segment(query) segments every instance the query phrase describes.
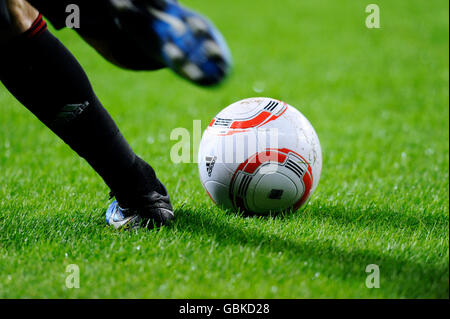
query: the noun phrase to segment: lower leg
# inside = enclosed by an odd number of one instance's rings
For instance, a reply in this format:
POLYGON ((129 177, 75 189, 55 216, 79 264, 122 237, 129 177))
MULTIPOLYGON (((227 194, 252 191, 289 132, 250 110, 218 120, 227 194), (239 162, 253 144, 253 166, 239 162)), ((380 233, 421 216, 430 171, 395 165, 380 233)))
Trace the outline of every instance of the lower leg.
POLYGON ((14 96, 75 151, 89 163, 104 180, 116 196, 121 206, 132 208, 133 205, 140 205, 139 199, 152 192, 164 192, 152 168, 134 153, 107 112, 103 107, 94 93, 86 75, 74 57, 46 28, 45 22, 38 18, 26 32, 5 43, 0 43, 0 79, 14 96))

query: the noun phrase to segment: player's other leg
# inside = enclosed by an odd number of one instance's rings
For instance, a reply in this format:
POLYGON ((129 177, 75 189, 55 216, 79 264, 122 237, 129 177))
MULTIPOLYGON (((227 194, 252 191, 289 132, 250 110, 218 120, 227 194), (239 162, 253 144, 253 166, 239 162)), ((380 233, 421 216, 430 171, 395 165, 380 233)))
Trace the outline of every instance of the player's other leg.
POLYGON ((83 0, 27 0, 49 17, 57 27, 64 27, 64 19, 67 15, 64 5, 72 3, 79 5, 81 16, 81 26, 76 31, 100 52, 104 57, 122 67, 137 70, 151 70, 163 67, 168 67, 181 76, 199 85, 212 85, 217 84, 224 80, 231 68, 231 55, 223 37, 214 25, 205 17, 184 7, 174 0, 105 0, 101 1, 83 0))
POLYGON ((231 55, 223 37, 214 25, 205 17, 184 7, 174 0, 111 0, 113 10, 125 31, 134 37, 136 42, 141 44, 146 52, 154 51, 153 56, 178 74, 200 85, 210 85, 220 83, 228 73, 231 65, 231 55), (150 23, 151 27, 147 35, 141 31, 150 23))
POLYGON ((144 223, 163 225, 172 219, 174 215, 166 189, 158 179, 153 169, 133 152, 113 120, 98 100, 85 73, 74 57, 48 30, 45 22, 35 9, 23 0, 6 0, 9 18, 0 41, 0 80, 11 93, 39 119, 91 165, 111 189, 117 200, 113 205, 114 209, 107 221, 117 227, 128 226, 144 223))
POLYGON ((0 30, 2 30, 10 27, 11 22, 10 19, 9 11, 6 2, 3 0, 1 0, 0 3, 0 30))

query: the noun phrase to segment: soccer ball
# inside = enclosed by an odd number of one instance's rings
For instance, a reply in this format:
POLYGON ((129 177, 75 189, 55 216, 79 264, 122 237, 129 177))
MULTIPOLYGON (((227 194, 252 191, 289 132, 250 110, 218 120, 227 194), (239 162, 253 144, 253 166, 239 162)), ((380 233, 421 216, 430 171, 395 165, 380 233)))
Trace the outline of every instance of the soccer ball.
POLYGON ((204 133, 199 147, 198 164, 201 181, 204 188, 214 202, 221 207, 248 213, 264 214, 296 210, 306 203, 318 185, 322 167, 322 156, 320 143, 317 134, 308 120, 295 108, 283 102, 269 98, 251 98, 234 103, 223 110, 213 119, 204 133))

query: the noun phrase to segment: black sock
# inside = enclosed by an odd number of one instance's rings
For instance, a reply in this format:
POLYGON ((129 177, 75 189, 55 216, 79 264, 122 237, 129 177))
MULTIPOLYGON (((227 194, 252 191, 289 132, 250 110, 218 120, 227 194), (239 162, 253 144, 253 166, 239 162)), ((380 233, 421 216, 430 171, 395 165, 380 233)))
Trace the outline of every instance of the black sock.
POLYGON ((0 48, 0 79, 6 87, 15 97, 76 152, 88 162, 103 179, 116 196, 122 206, 127 207, 133 204, 133 198, 141 196, 155 190, 159 192, 161 187, 153 169, 135 154, 120 132, 115 123, 99 101, 94 92, 84 71, 72 54, 48 31, 44 20, 40 16, 30 29, 24 34, 0 48))
POLYGON ((10 26, 10 18, 9 13, 6 2, 2 0, 0 0, 0 29, 8 29, 10 26))

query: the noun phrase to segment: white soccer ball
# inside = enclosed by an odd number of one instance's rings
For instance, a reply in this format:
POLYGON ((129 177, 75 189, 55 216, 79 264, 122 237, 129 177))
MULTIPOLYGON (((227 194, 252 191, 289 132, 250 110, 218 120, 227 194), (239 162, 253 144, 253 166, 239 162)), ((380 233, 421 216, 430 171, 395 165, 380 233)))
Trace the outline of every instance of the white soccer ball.
POLYGON ((318 185, 322 167, 322 154, 319 139, 312 125, 297 109, 283 102, 269 98, 250 98, 232 104, 219 113, 211 122, 203 135, 199 149, 198 164, 201 181, 203 186, 211 198, 216 204, 225 208, 251 213, 264 214, 296 210, 306 203, 318 185))

